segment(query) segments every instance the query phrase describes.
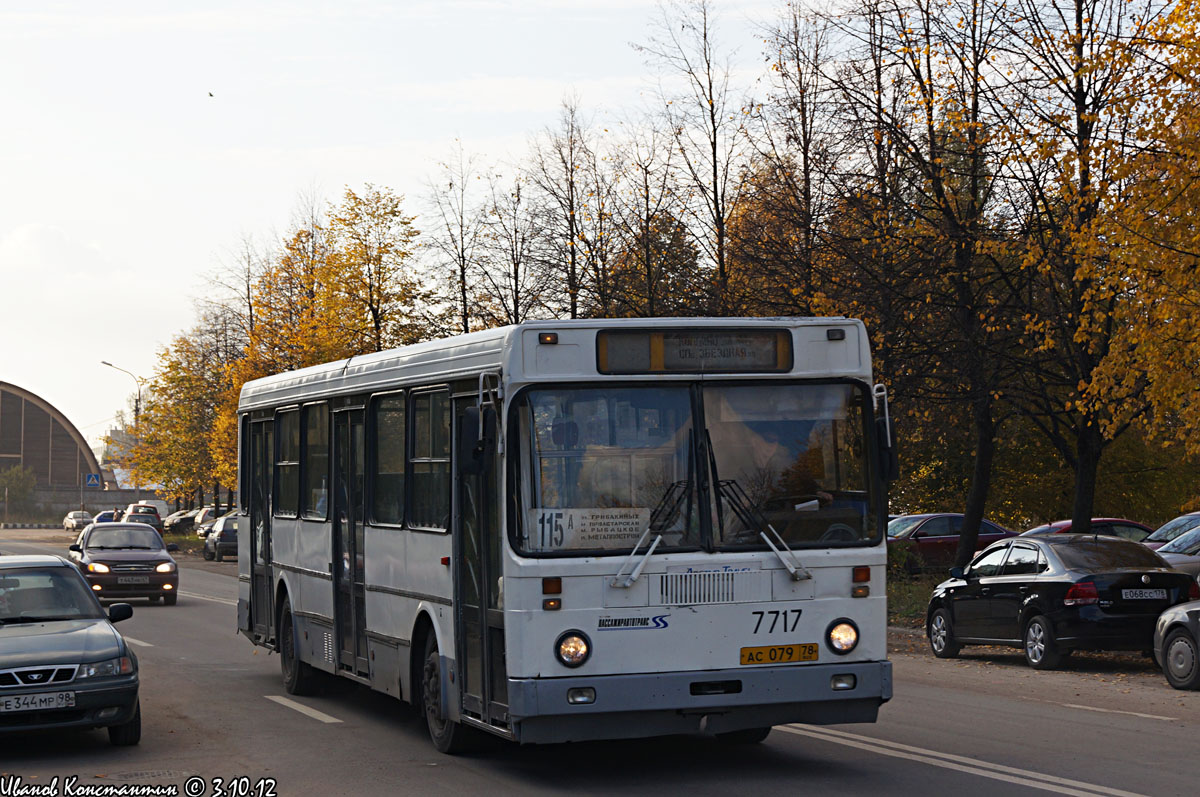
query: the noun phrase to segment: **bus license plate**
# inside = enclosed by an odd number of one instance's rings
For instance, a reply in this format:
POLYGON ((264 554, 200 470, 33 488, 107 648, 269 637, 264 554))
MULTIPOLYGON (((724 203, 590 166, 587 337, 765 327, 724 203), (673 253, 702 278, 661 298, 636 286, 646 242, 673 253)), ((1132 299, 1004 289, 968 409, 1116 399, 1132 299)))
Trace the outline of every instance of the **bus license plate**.
POLYGON ((75 705, 75 692, 54 692, 33 694, 0 696, 0 712, 11 712, 69 708, 75 705))
POLYGON ((149 576, 142 575, 140 576, 118 576, 117 581, 118 584, 149 584, 149 576))
POLYGON ((740 665, 781 664, 817 660, 819 652, 817 643, 801 643, 795 644, 755 647, 744 647, 740 649, 740 665))

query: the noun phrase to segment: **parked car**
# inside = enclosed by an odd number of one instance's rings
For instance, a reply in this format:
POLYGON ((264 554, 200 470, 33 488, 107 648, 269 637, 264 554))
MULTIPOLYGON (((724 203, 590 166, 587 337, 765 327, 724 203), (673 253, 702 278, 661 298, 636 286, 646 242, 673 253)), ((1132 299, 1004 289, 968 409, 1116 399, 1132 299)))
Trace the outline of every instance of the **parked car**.
POLYGON ((154 505, 138 503, 136 504, 130 504, 126 509, 121 520, 127 522, 135 516, 139 522, 150 522, 159 533, 163 533, 164 529, 162 520, 157 508, 154 505), (146 518, 152 518, 152 521, 147 521, 146 518))
MULTIPOLYGON (((887 539, 889 548, 904 548, 915 554, 909 561, 910 573, 922 568, 947 568, 955 562, 963 519, 962 513, 930 513, 898 516, 887 524, 887 539)), ((1016 533, 988 520, 984 519, 981 524, 977 547, 980 549, 997 541, 1015 536, 1016 533)))
POLYGON ((1195 690, 1200 689, 1200 600, 1171 606, 1159 616, 1155 627, 1153 647, 1155 657, 1171 687, 1178 689, 1195 690))
POLYGON ((1155 530, 1142 543, 1154 549, 1157 549, 1187 532, 1200 526, 1200 512, 1193 512, 1175 518, 1167 522, 1155 530))
POLYGON ((168 504, 164 501, 159 499, 144 499, 137 502, 140 505, 149 505, 154 507, 161 518, 165 518, 170 512, 168 504))
POLYGON ((0 626, 6 630, 0 636, 0 707, 4 715, 0 733, 24 733, 33 730, 106 727, 112 745, 137 745, 141 734, 138 659, 113 624, 132 616, 132 608, 127 603, 115 603, 105 612, 78 570, 62 556, 0 556, 0 626))
POLYGON ((1187 573, 1200 579, 1200 528, 1194 528, 1157 549, 1157 553, 1173 568, 1187 573))
POLYGON ((177 564, 169 553, 179 550, 175 543, 164 545, 160 535, 148 524, 137 522, 90 525, 69 548, 69 557, 77 565, 98 598, 147 597, 153 602, 161 598, 167 606, 176 604, 179 575, 177 564))
POLYGON ((206 520, 196 525, 196 533, 198 537, 202 539, 206 538, 211 531, 216 521, 221 518, 235 514, 236 510, 231 510, 222 515, 218 515, 210 512, 206 520))
POLYGON ((80 530, 93 521, 92 515, 85 511, 78 510, 69 512, 64 518, 63 525, 64 531, 80 530))
POLYGON ((232 512, 216 520, 205 539, 203 554, 204 559, 209 560, 223 561, 225 556, 232 556, 236 558, 238 551, 237 517, 236 512, 232 512))
POLYGON ((192 530, 194 523, 194 519, 200 510, 196 509, 189 510, 181 510, 166 517, 163 521, 164 531, 170 533, 186 533, 192 530))
POLYGON ((94 523, 102 523, 115 522, 119 521, 120 513, 114 510, 106 510, 96 514, 91 521, 94 523))
POLYGON ((197 530, 198 536, 206 536, 207 530, 211 528, 212 522, 216 520, 222 513, 218 512, 216 508, 212 506, 206 506, 199 509, 193 520, 193 526, 197 530), (205 534, 199 534, 199 531, 202 526, 206 528, 205 534))
MULTIPOLYGON (((1136 521, 1116 518, 1092 518, 1087 534, 1118 537, 1136 542, 1140 542, 1149 537, 1153 530, 1149 527, 1136 521)), ((1046 534, 1060 534, 1071 533, 1072 520, 1062 520, 1055 522, 1038 526, 1022 532, 1022 536, 1034 536, 1046 534)))
POLYGON ((1017 646, 1023 648, 1027 663, 1036 669, 1052 669, 1073 650, 1151 650, 1156 619, 1164 609, 1187 600, 1200 599, 1200 585, 1189 575, 1171 570, 1157 552, 1133 542, 1109 536, 1066 534, 1044 534, 1018 537, 993 544, 976 557, 966 569, 952 568, 952 577, 935 588, 927 610, 926 633, 935 656, 948 659, 957 655, 963 645, 974 644, 1017 646))

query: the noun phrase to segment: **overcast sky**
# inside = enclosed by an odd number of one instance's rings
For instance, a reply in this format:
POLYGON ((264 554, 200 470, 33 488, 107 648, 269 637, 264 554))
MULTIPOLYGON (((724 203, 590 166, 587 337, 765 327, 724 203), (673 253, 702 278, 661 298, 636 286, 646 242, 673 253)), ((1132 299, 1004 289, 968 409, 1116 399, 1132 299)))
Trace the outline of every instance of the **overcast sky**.
MULTIPOLYGON (((4 103, 0 161, 0 379, 28 389, 62 410, 93 444, 102 437, 134 391, 134 378, 101 365, 102 359, 149 380, 160 348, 195 322, 195 300, 209 291, 207 280, 248 235, 266 243, 285 229, 301 193, 317 191, 325 200, 370 181, 407 195, 409 212, 416 212, 435 163, 449 154, 456 137, 488 163, 522 155, 529 137, 555 121, 564 95, 577 93, 584 110, 602 121, 644 108, 654 90, 654 73, 629 43, 644 40, 658 12, 653 0, 444 0, 349 0, 277 3, 211 0, 202 3, 0 0, 0 85, 4 103)), ((717 1, 722 38, 749 69, 757 69, 762 48, 756 26, 773 18, 773 0, 717 1)))

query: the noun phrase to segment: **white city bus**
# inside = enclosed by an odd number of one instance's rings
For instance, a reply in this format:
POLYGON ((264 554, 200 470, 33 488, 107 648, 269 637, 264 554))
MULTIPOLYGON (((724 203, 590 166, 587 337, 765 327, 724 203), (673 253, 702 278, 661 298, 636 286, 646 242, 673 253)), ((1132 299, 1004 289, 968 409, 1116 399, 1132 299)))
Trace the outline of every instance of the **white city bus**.
POLYGON ((734 743, 760 741, 776 724, 872 722, 891 695, 891 664, 886 660, 885 481, 895 469, 883 389, 874 385, 863 323, 842 317, 767 319, 641 319, 531 322, 353 358, 248 382, 240 395, 239 629, 255 643, 279 651, 286 691, 304 695, 335 674, 420 706, 436 748, 451 753, 479 730, 527 744, 703 732, 734 743))

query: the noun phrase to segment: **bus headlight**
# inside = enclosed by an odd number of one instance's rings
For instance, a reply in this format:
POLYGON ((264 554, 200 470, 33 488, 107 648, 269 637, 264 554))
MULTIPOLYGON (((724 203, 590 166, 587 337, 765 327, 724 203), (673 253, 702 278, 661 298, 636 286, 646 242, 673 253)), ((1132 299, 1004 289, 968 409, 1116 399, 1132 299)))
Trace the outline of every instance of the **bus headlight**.
POLYGON ((849 653, 856 647, 859 637, 858 629, 852 620, 842 618, 831 623, 827 631, 827 644, 831 651, 839 655, 844 655, 849 653))
POLYGON ((581 631, 571 630, 561 634, 555 645, 555 652, 560 662, 566 666, 573 668, 581 666, 589 658, 591 651, 590 639, 581 631))

